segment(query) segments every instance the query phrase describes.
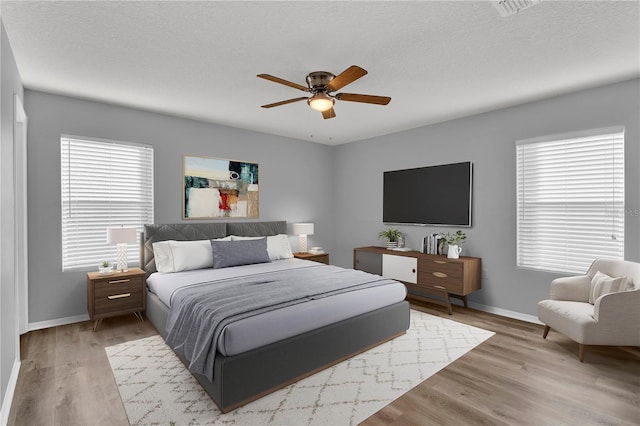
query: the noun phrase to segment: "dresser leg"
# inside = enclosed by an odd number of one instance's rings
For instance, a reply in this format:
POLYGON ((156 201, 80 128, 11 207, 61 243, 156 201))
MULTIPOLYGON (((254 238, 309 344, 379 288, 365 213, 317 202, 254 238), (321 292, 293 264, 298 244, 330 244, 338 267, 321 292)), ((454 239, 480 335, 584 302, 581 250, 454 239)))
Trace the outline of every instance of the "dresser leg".
POLYGON ((134 314, 140 321, 144 322, 144 318, 142 314, 139 312, 134 312, 134 314))
POLYGON ((448 315, 452 315, 452 306, 450 300, 449 293, 445 291, 444 293, 446 306, 448 311, 448 315))
POLYGON ((97 319, 94 323, 93 330, 94 333, 96 331, 100 324, 102 320, 102 318, 97 319))

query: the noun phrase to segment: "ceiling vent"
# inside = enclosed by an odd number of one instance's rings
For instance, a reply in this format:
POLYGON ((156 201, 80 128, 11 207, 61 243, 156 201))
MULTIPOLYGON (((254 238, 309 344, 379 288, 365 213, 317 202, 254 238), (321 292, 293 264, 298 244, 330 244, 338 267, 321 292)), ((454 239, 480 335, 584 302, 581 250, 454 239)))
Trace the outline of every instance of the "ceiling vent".
POLYGON ((520 11, 528 8, 540 3, 540 0, 493 0, 492 2, 499 13, 501 17, 505 17, 510 16, 516 14, 520 11))

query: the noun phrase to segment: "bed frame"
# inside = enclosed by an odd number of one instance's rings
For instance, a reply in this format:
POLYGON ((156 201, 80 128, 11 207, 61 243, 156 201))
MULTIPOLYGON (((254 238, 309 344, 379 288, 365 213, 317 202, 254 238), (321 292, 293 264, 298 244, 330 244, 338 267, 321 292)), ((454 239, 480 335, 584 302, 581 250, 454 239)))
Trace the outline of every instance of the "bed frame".
MULTIPOLYGON (((224 356, 218 353, 215 358, 213 381, 209 381, 205 376, 192 373, 218 406, 225 413, 310 375, 405 333, 409 326, 409 306, 406 300, 392 305, 317 329, 275 343, 233 356, 224 356)), ((266 236, 287 233, 285 221, 271 222, 247 222, 147 225, 141 239, 141 264, 147 275, 156 271, 152 246, 154 242, 168 240, 193 240, 217 238, 229 235, 250 236, 266 236)), ((153 293, 147 291, 147 302, 146 315, 164 339, 166 337, 165 325, 170 309, 153 293)), ((186 366, 186 359, 181 359, 186 366)))

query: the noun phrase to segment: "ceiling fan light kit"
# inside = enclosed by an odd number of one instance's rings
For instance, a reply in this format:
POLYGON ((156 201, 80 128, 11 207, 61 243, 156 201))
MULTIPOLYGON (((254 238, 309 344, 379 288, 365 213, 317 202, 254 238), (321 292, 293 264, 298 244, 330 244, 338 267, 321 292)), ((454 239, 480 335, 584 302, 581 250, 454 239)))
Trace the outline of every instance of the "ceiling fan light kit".
POLYGON ((311 98, 308 98, 307 102, 310 107, 316 111, 323 112, 327 111, 333 107, 335 100, 322 92, 315 93, 311 98))
POLYGON ((313 109, 322 113, 324 119, 332 118, 336 116, 335 112, 333 108, 336 100, 383 105, 387 105, 391 99, 390 97, 358 94, 339 93, 335 95, 331 95, 331 93, 349 84, 367 74, 367 71, 357 65, 352 65, 337 76, 329 72, 323 71, 318 71, 310 73, 306 76, 307 87, 267 74, 258 74, 257 77, 272 81, 281 84, 303 91, 313 94, 310 98, 302 97, 296 98, 264 105, 261 106, 264 108, 270 108, 287 104, 303 100, 307 100, 308 105, 313 109))

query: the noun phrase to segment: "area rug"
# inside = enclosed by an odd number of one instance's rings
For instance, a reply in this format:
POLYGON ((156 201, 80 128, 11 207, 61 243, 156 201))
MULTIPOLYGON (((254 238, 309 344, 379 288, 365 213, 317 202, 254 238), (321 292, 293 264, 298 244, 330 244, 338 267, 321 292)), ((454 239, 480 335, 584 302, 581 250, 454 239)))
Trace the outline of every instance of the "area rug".
POLYGON ((226 414, 222 414, 210 398, 160 336, 154 336, 105 348, 129 420, 132 425, 162 424, 171 425, 355 425, 361 422, 493 335, 492 332, 417 311, 411 309, 411 326, 406 334, 302 380, 226 414))

